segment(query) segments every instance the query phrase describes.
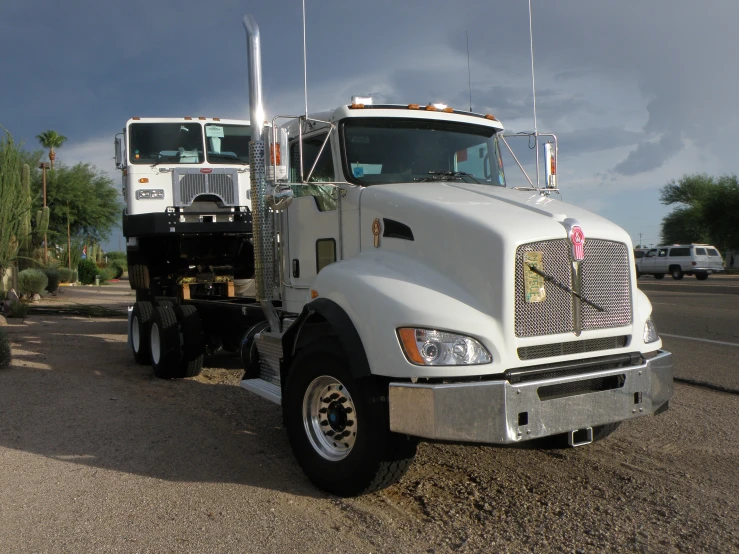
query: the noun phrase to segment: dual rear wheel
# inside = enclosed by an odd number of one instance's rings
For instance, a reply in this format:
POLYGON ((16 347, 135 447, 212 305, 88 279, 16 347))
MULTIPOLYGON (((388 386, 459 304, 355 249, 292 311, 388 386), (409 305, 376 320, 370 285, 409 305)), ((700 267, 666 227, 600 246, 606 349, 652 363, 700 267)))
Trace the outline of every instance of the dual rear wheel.
POLYGON ((202 323, 195 307, 190 305, 175 305, 160 302, 155 307, 150 301, 136 302, 133 308, 131 326, 131 342, 135 360, 142 365, 151 364, 155 375, 164 379, 191 377, 198 375, 202 369, 204 354, 204 344, 202 323))

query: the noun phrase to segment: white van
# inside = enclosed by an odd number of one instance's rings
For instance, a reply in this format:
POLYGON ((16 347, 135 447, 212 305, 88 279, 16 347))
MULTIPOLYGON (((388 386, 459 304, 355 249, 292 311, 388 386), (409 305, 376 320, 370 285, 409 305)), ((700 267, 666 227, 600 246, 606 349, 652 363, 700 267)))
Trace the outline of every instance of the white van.
POLYGON ((637 275, 651 274, 657 279, 662 279, 667 272, 676 280, 682 279, 684 275, 694 276, 699 280, 706 280, 711 273, 719 273, 724 272, 723 260, 718 250, 714 246, 703 244, 693 244, 689 245, 677 245, 661 246, 648 250, 643 257, 635 259, 637 275))

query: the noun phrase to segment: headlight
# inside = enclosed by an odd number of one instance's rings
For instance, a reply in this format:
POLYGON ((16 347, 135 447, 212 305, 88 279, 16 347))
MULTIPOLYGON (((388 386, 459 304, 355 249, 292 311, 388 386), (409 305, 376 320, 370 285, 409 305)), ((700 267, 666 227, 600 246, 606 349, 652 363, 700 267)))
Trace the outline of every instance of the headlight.
POLYGON ((145 199, 164 199, 164 189, 141 189, 136 191, 136 200, 145 199))
POLYGON ((463 335, 437 330, 410 328, 399 328, 398 335, 406 358, 412 363, 418 365, 448 366, 453 365, 469 365, 484 364, 492 362, 492 356, 476 339, 463 335))
POLYGON ((657 333, 656 327, 654 323, 651 314, 645 323, 643 334, 643 343, 650 343, 659 340, 659 337, 657 333))

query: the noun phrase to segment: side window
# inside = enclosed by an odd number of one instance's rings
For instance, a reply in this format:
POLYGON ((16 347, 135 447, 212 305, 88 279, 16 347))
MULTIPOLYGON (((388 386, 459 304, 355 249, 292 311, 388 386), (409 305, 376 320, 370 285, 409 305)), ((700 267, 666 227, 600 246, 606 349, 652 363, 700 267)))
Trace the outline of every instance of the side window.
POLYGON ((667 255, 667 249, 660 249, 658 253, 658 257, 666 257, 667 255))
POLYGON ((706 249, 704 248, 696 248, 695 251, 695 255, 705 256, 706 254, 706 249))
POLYGON ((649 257, 650 258, 656 257, 657 251, 655 250, 652 250, 648 251, 645 257, 649 257))
MULTIPOLYGON (((335 186, 311 185, 294 185, 293 189, 295 197, 308 196, 314 196, 319 211, 328 211, 337 209, 335 186)), ((330 143, 326 143, 310 179, 310 183, 331 182, 335 181, 333 160, 330 143)), ((326 133, 316 136, 303 139, 303 158, 302 163, 304 178, 307 178, 326 137, 326 133)), ((297 140, 290 145, 290 182, 299 183, 301 175, 300 156, 300 146, 297 140)))
POLYGON ((713 248, 709 248, 708 251, 708 255, 718 257, 719 255, 718 251, 717 250, 713 248))
POLYGON ((336 241, 332 238, 328 238, 326 239, 318 239, 316 242, 316 272, 318 273, 326 266, 336 261, 336 241))
POLYGON ((679 257, 689 257, 690 255, 690 248, 673 248, 671 249, 670 250, 670 256, 679 257))

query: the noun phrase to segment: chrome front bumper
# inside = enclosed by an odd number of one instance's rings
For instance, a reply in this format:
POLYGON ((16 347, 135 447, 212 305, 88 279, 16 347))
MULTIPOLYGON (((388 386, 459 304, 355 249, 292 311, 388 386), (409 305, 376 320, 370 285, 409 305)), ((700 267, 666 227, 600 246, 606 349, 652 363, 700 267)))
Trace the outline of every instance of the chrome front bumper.
POLYGON ((673 393, 672 354, 661 350, 656 356, 639 365, 551 379, 512 384, 505 380, 471 383, 447 384, 427 384, 391 383, 389 393, 390 429, 395 432, 433 439, 503 444, 512 443, 624 420, 653 413, 668 402, 673 393), (609 390, 579 394, 541 400, 539 388, 603 378, 624 376, 622 386, 609 390))

